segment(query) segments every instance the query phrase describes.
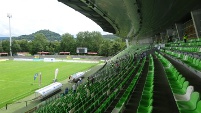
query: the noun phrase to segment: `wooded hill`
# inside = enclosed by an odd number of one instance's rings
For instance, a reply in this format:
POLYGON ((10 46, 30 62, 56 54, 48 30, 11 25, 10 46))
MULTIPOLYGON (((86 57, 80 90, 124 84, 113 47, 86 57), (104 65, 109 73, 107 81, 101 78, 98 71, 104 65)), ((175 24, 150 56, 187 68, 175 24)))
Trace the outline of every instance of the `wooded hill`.
MULTIPOLYGON (((34 36, 39 33, 40 33, 44 34, 47 39, 47 40, 51 41, 58 40, 56 41, 61 41, 61 35, 55 32, 48 30, 40 30, 36 32, 28 35, 23 35, 16 37, 12 37, 12 40, 23 40, 21 39, 30 40, 34 40, 34 36)), ((120 38, 112 34, 107 34, 109 35, 103 35, 101 36, 105 39, 112 40, 114 40, 118 38, 120 38)), ((0 37, 0 40, 9 40, 9 37, 0 37)))
POLYGON ((35 33, 36 34, 40 33, 44 34, 47 39, 47 40, 52 41, 56 40, 60 41, 61 39, 61 35, 57 33, 53 32, 49 30, 40 30, 36 32, 29 35, 22 35, 17 37, 13 37, 14 40, 23 40, 21 39, 30 40, 34 40, 35 33))

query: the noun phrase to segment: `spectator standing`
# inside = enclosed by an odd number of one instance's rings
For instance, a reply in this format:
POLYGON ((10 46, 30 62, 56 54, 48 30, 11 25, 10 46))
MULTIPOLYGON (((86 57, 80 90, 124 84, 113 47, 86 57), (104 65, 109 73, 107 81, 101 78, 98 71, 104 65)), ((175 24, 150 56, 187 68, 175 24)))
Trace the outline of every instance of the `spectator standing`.
POLYGON ((88 80, 87 85, 90 86, 90 77, 88 77, 87 80, 87 82, 88 80))
POLYGON ((76 91, 76 84, 73 84, 72 88, 75 95, 76 91))
POLYGON ((82 78, 79 78, 80 84, 82 84, 82 78))
POLYGON ((69 77, 69 82, 71 82, 71 74, 69 77))
POLYGON ((187 39, 188 37, 186 33, 183 37, 185 44, 187 41, 187 39))
POLYGON ((80 84, 80 80, 77 81, 77 86, 81 85, 80 84))
POLYGON ((91 81, 93 85, 93 82, 94 84, 95 79, 93 76, 91 81))
POLYGON ((68 86, 65 90, 64 94, 68 94, 68 86))

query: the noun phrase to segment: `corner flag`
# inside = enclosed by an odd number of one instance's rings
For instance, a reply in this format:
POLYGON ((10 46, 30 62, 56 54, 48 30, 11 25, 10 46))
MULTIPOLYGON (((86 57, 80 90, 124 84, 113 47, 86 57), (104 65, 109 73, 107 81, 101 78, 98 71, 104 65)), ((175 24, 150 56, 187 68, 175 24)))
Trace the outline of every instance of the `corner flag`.
POLYGON ((34 76, 34 81, 38 75, 38 74, 37 72, 34 76))

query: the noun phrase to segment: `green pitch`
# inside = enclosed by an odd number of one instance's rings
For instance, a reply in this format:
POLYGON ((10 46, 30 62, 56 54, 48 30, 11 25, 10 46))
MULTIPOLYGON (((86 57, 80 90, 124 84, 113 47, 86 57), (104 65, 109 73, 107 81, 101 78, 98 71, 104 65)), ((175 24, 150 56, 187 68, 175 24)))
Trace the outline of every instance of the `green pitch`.
POLYGON ((4 106, 5 106, 6 103, 11 103, 31 94, 32 93, 37 89, 38 89, 51 83, 54 78, 55 69, 58 68, 59 70, 57 78, 59 82, 60 81, 67 79, 68 79, 68 76, 74 73, 81 71, 85 71, 94 66, 98 64, 96 63, 82 63, 52 62, 45 62, 39 61, 41 62, 17 61, 3 61, 5 62, 0 62, 0 108, 4 106), (34 74, 39 72, 43 73, 42 74, 42 86, 39 87, 38 80, 39 82, 39 76, 37 77, 35 81, 34 80, 34 74))

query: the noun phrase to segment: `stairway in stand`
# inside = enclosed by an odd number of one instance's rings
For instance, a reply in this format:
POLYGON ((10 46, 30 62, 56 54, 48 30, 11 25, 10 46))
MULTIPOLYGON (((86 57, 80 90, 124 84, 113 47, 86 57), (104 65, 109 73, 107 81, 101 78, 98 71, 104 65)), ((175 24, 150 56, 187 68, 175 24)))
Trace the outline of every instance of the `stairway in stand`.
POLYGON ((171 90, 170 86, 169 86, 167 78, 165 72, 163 68, 163 66, 158 59, 154 56, 155 75, 154 84, 154 93, 153 100, 154 98, 153 105, 153 111, 151 112, 156 113, 179 113, 177 106, 172 93, 171 90))

